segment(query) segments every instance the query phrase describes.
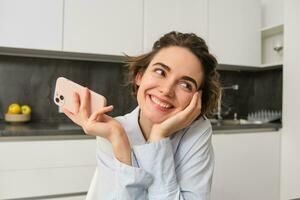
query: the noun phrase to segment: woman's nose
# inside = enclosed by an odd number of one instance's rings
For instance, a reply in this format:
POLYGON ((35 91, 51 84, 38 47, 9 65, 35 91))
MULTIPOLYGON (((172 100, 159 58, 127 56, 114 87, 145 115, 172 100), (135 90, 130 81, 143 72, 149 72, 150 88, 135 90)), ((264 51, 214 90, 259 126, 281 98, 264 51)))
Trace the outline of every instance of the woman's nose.
POLYGON ((174 84, 170 82, 165 82, 167 83, 162 84, 160 88, 160 93, 161 93, 166 96, 173 97, 175 92, 174 91, 174 84))

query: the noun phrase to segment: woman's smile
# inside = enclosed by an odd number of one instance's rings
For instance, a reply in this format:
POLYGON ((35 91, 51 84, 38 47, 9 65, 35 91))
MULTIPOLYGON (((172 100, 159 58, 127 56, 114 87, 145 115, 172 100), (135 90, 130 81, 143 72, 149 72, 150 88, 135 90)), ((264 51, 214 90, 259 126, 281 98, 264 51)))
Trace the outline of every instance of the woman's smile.
POLYGON ((147 95, 148 102, 149 102, 152 107, 159 111, 163 112, 167 112, 171 111, 174 106, 170 103, 165 100, 162 99, 154 95, 147 95))

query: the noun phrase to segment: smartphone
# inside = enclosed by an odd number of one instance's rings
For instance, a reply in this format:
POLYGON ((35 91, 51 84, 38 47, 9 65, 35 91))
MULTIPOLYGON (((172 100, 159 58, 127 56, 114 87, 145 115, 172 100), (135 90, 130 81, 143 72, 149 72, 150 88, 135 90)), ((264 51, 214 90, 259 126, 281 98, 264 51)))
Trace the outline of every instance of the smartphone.
MULTIPOLYGON (((73 93, 76 92, 80 97, 81 102, 84 96, 85 87, 82 86, 68 79, 63 77, 59 77, 56 81, 56 83, 54 95, 54 100, 55 104, 59 106, 61 108, 65 108, 70 111, 70 112, 75 113, 75 108, 74 97, 73 93)), ((99 111, 99 109, 105 106, 107 102, 105 97, 92 91, 90 91, 90 99, 91 113, 96 112, 94 111, 99 111)))

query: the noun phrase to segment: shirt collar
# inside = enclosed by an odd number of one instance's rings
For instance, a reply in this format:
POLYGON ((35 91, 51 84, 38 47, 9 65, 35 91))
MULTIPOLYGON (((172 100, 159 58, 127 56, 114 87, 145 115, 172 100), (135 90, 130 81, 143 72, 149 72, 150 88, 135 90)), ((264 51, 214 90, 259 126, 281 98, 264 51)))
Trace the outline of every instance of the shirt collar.
POLYGON ((131 145, 138 145, 145 144, 146 142, 146 141, 141 130, 139 123, 139 117, 140 109, 138 105, 132 112, 127 115, 128 119, 131 123, 129 123, 133 126, 130 129, 130 136, 129 138, 131 145))

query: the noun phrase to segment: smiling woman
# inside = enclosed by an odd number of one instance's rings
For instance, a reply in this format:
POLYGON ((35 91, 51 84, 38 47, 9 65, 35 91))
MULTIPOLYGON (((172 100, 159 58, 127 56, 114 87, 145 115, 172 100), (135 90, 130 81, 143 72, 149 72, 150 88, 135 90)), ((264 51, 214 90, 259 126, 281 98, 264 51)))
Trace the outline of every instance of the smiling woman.
POLYGON ((214 156, 211 141, 212 130, 209 120, 205 117, 212 113, 217 104, 220 93, 219 77, 216 71, 217 60, 209 53, 205 40, 191 33, 170 32, 162 37, 155 43, 151 52, 135 57, 128 57, 129 81, 132 85, 133 93, 137 99, 138 105, 132 112, 122 116, 112 118, 105 114, 113 109, 112 105, 105 107, 94 113, 89 111, 90 99, 90 93, 87 88, 82 100, 78 95, 74 95, 78 113, 72 113, 67 110, 63 110, 68 117, 83 128, 86 134, 97 136, 97 168, 87 196, 87 200, 106 199, 138 200, 155 199, 174 200, 178 199, 199 200, 205 200, 210 198, 211 185, 214 166, 214 156))
POLYGON ((152 51, 146 54, 135 57, 128 57, 129 75, 129 81, 132 85, 133 95, 135 95, 141 110, 140 117, 146 116, 145 118, 151 120, 150 125, 147 125, 146 120, 140 120, 141 128, 145 128, 148 130, 143 130, 144 133, 149 133, 151 128, 151 123, 159 123, 185 108, 191 101, 193 94, 199 90, 201 93, 201 102, 202 100, 201 112, 198 117, 202 115, 208 116, 212 114, 215 107, 217 106, 220 93, 219 75, 216 70, 217 61, 213 55, 209 53, 207 45, 203 39, 194 34, 185 34, 177 32, 170 32, 158 40, 154 45, 152 51), (153 112, 154 108, 162 112, 153 112), (155 103, 151 107, 151 102, 155 103), (166 110, 166 105, 168 106, 166 110))
MULTIPOLYGON (((213 55, 209 52, 208 47, 204 40, 193 33, 187 34, 176 32, 170 32, 162 37, 154 43, 152 51, 148 53, 134 57, 127 56, 127 61, 129 69, 129 81, 132 86, 133 95, 136 95, 139 85, 136 84, 136 78, 138 74, 143 74, 149 66, 151 66, 157 61, 153 60, 157 55, 163 59, 167 59, 167 62, 175 63, 174 67, 178 70, 186 70, 188 74, 192 74, 191 76, 186 76, 183 78, 189 80, 197 86, 197 90, 201 90, 205 91, 202 97, 202 108, 201 113, 207 116, 211 115, 214 109, 217 105, 220 92, 219 73, 216 71, 217 61, 213 55), (196 78, 197 74, 192 73, 196 71, 204 76, 196 78), (171 47, 172 50, 167 50, 168 52, 160 53, 171 47), (195 71, 189 71, 189 67, 195 71)), ((158 62, 156 63, 168 71, 170 71, 170 66, 165 63, 158 62)))

